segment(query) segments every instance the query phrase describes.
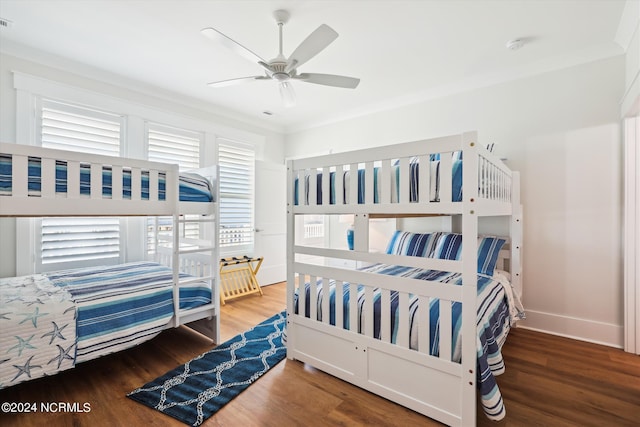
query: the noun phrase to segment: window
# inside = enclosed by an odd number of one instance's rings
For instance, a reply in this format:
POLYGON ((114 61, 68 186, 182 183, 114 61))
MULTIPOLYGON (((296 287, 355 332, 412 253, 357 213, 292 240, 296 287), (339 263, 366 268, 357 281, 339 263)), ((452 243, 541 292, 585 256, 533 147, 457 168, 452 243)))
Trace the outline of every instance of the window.
POLYGON ((181 171, 192 169, 196 169, 200 167, 200 155, 202 135, 196 132, 168 127, 150 123, 148 126, 148 160, 169 163, 177 163, 181 171))
MULTIPOLYGON (((147 128, 148 152, 148 160, 169 163, 177 163, 180 171, 195 169, 200 167, 201 150, 203 138, 201 133, 183 129, 174 128, 158 124, 148 123, 147 128)), ((154 227, 156 223, 154 217, 148 217, 147 222, 147 251, 149 255, 155 253, 155 244, 154 227)), ((199 224, 192 222, 187 222, 180 228, 180 233, 183 237, 198 238, 200 234, 199 224)), ((158 226, 162 232, 171 232, 171 218, 158 218, 158 226)))
MULTIPOLYGON (((86 265, 88 261, 98 260, 106 264, 119 262, 121 257, 120 240, 120 223, 118 218, 82 217, 84 218, 44 218, 40 221, 41 227, 39 246, 40 257, 36 259, 37 271, 48 271, 63 268, 69 268, 86 265)), ((94 154, 120 156, 123 117, 113 114, 46 99, 42 99, 40 113, 41 146, 48 148, 81 151, 94 154)))
POLYGON ((225 139, 218 139, 218 157, 220 181, 219 185, 220 197, 220 248, 224 251, 248 251, 253 249, 254 237, 253 233, 254 211, 254 183, 255 153, 252 146, 225 139))

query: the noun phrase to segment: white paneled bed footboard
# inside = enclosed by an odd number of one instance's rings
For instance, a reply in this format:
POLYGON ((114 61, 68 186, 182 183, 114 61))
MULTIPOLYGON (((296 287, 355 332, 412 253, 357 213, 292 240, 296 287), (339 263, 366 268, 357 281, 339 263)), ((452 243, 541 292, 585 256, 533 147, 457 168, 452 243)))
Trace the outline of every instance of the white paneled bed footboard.
POLYGON ((461 135, 291 161, 288 165, 288 249, 287 324, 286 339, 289 358, 303 361, 354 384, 449 425, 475 425, 477 392, 485 413, 492 419, 502 419, 506 414, 495 377, 505 370, 500 350, 512 325, 523 314, 520 305, 522 230, 518 174, 511 171, 499 160, 478 145, 475 132, 461 135), (370 220, 377 218, 400 218, 435 215, 456 216, 459 232, 408 233, 397 231, 390 239, 386 254, 370 250, 370 220), (308 246, 302 236, 296 236, 296 217, 306 215, 336 215, 352 215, 354 226, 354 251, 331 244, 308 246), (478 235, 478 218, 482 216, 509 216, 510 229, 506 238, 478 235), (339 268, 335 265, 358 265, 359 269, 339 268), (354 180, 351 171, 358 171, 354 180))

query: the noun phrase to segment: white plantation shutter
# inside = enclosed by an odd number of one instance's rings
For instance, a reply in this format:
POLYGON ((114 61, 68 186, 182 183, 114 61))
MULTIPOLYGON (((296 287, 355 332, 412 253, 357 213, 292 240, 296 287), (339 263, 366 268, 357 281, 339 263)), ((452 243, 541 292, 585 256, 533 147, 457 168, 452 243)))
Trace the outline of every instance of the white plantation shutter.
POLYGON ((42 145, 43 147, 115 156, 120 156, 120 138, 122 122, 122 117, 117 115, 83 108, 48 100, 42 100, 42 145))
POLYGON ((225 247, 230 250, 251 250, 254 242, 253 229, 254 211, 254 183, 255 153, 253 148, 243 144, 228 140, 219 140, 218 156, 220 179, 220 246, 224 251, 225 247))
MULTIPOLYGON (((180 171, 200 168, 200 156, 203 134, 189 130, 174 128, 158 124, 148 123, 147 127, 148 137, 148 160, 169 163, 178 164, 180 171)), ((181 236, 192 238, 199 238, 199 225, 193 221, 182 225, 180 231, 181 236)), ((150 216, 147 220, 147 250, 150 254, 155 252, 154 245, 155 241, 153 228, 156 220, 150 216)), ((159 225, 167 232, 171 227, 171 220, 162 218, 159 225)))
POLYGON ((178 164, 181 171, 192 169, 196 169, 200 167, 200 149, 202 137, 201 133, 180 129, 172 128, 156 124, 148 124, 148 160, 169 163, 178 164))
MULTIPOLYGON (((120 261, 120 221, 116 218, 84 217, 86 218, 42 218, 41 225, 40 258, 36 261, 39 271, 73 267, 91 264, 95 265, 97 260, 102 263, 114 263, 120 261)), ((62 103, 50 100, 43 99, 41 113, 41 143, 43 147, 115 156, 120 156, 122 117, 117 115, 62 103)))
POLYGON ((120 230, 119 221, 105 218, 82 217, 84 218, 43 218, 42 241, 41 253, 44 263, 72 262, 110 258, 119 258, 119 246, 120 230))

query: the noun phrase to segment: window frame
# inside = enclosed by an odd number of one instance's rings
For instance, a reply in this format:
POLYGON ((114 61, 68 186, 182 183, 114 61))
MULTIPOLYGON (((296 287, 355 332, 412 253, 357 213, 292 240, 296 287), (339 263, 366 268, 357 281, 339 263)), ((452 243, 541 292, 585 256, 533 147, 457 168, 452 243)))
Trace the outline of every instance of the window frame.
MULTIPOLYGON (((156 132, 184 138, 191 138, 198 141, 198 165, 192 164, 183 167, 181 163, 177 162, 180 172, 188 171, 200 168, 206 165, 205 143, 206 135, 202 132, 167 125, 150 121, 145 121, 145 134, 146 156, 147 159, 160 162, 167 162, 161 155, 157 158, 151 156, 151 133, 156 132)), ((146 219, 146 242, 145 249, 147 258, 152 260, 155 255, 157 243, 154 234, 154 228, 159 225, 153 218, 168 220, 164 217, 158 217, 148 216, 146 219)), ((193 238, 207 238, 203 235, 204 231, 201 229, 198 224, 190 222, 179 227, 179 232, 182 237, 193 238)), ((170 231, 172 226, 164 225, 166 233, 170 231)))
POLYGON ((255 195, 256 187, 255 178, 256 160, 257 154, 254 144, 242 142, 227 138, 218 138, 216 146, 217 150, 219 173, 219 243, 221 256, 241 255, 245 255, 254 251, 256 241, 255 232, 255 195), (221 147, 226 147, 250 152, 253 154, 251 164, 251 171, 248 179, 250 188, 247 195, 241 195, 237 193, 230 193, 224 194, 222 184, 223 177, 221 147), (223 243, 223 225, 225 213, 223 207, 223 198, 234 198, 250 201, 250 217, 248 229, 249 236, 249 241, 244 241, 238 244, 223 243))
MULTIPOLYGON (((123 263, 126 258, 126 237, 122 219, 116 219, 111 226, 117 225, 118 233, 117 254, 114 256, 90 258, 78 260, 55 261, 45 262, 43 255, 43 237, 45 232, 43 224, 46 218, 34 218, 34 266, 36 271, 41 272, 54 271, 63 269, 88 267, 96 264, 97 259, 101 265, 112 265, 123 263)), ((119 124, 118 144, 117 155, 122 157, 124 141, 124 131, 126 127, 126 116, 80 105, 41 96, 36 96, 36 116, 35 120, 36 134, 36 141, 38 146, 43 146, 44 108, 53 108, 71 115, 78 115, 99 120, 112 120, 119 124)), ((95 222, 103 220, 110 224, 114 218, 100 217, 93 217, 86 222, 95 222)), ((87 154, 98 154, 115 155, 115 153, 95 153, 87 150, 87 154)), ((63 149, 63 147, 49 147, 63 149)))

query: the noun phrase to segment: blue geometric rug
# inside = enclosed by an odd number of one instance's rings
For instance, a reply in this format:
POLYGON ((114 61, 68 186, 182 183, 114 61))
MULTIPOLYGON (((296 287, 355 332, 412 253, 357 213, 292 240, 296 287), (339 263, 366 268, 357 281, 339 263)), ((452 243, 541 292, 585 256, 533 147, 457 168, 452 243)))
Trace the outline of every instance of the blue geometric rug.
POLYGON ((283 311, 198 357, 131 392, 127 396, 132 399, 173 417, 189 425, 198 426, 284 358, 286 354, 286 348, 282 345, 281 338, 287 316, 283 311))

